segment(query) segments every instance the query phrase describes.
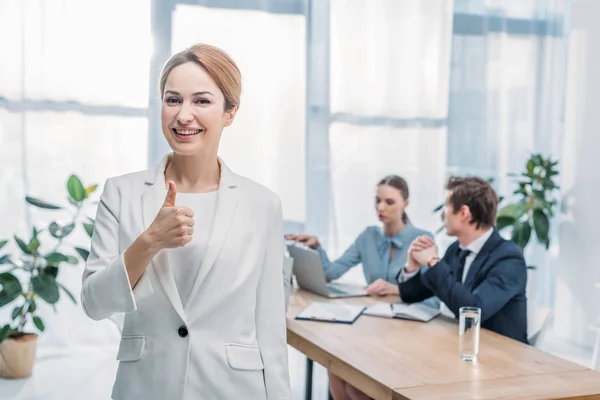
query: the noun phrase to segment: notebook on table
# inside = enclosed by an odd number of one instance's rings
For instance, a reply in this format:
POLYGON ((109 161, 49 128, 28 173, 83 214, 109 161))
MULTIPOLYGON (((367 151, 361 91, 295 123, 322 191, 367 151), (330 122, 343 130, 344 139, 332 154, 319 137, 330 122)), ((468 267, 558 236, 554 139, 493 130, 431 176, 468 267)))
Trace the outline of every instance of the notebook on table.
POLYGON ((401 304, 380 302, 364 310, 364 314, 374 316, 390 318, 397 318, 424 322, 428 322, 440 314, 439 307, 435 307, 427 303, 422 302, 409 304, 399 303, 401 304))
POLYGON ((299 313, 295 318, 299 320, 306 320, 330 322, 352 324, 359 317, 367 307, 360 305, 325 302, 313 302, 299 313))

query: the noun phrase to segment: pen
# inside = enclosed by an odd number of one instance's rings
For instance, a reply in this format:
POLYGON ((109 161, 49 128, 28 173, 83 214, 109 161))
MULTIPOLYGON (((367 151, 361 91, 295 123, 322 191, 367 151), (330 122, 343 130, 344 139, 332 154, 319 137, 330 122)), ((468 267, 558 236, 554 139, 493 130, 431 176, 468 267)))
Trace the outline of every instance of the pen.
POLYGON ((336 320, 336 318, 326 318, 322 317, 318 318, 314 316, 309 317, 314 320, 330 321, 335 322, 336 320))

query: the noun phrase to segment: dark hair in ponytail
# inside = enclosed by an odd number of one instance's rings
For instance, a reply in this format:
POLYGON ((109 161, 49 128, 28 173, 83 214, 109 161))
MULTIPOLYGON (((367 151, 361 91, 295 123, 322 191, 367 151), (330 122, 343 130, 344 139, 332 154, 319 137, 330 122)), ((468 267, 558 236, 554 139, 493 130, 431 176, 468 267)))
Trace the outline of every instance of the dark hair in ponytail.
MULTIPOLYGON (((387 185, 395 188, 401 192, 403 198, 406 200, 409 198, 409 190, 408 185, 405 179, 399 176, 395 175, 388 175, 381 180, 378 184, 378 186, 387 185)), ((410 221, 405 211, 402 217, 404 223, 408 223, 410 221)))

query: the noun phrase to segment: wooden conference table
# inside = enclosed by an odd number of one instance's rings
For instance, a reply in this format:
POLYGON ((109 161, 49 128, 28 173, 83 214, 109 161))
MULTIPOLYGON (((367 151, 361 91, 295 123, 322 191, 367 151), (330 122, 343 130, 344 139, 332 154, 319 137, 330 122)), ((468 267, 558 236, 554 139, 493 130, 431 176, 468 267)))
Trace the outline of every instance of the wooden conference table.
POLYGON ((484 329, 481 330, 479 361, 476 365, 458 360, 458 330, 456 322, 441 315, 428 323, 361 315, 353 325, 323 322, 294 320, 295 316, 313 301, 344 302, 369 305, 379 301, 398 302, 398 297, 376 298, 349 298, 332 300, 295 288, 291 296, 287 316, 287 330, 288 344, 375 399, 414 400, 499 399, 600 399, 600 373, 580 365, 562 359, 484 329))

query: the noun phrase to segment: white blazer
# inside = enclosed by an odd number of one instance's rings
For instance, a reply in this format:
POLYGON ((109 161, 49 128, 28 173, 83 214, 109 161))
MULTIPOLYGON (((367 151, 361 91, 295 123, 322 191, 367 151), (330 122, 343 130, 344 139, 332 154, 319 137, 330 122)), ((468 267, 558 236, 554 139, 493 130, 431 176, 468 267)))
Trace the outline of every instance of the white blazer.
POLYGON ((118 355, 119 366, 112 394, 114 400, 245 399, 291 399, 287 353, 283 266, 284 244, 281 202, 276 194, 249 179, 232 173, 220 159, 221 173, 216 212, 206 254, 188 300, 182 305, 172 271, 178 265, 169 265, 165 250, 159 251, 132 291, 124 263, 123 253, 153 221, 164 201, 167 190, 164 183, 164 173, 168 154, 155 170, 144 171, 108 179, 99 203, 90 253, 83 275, 82 304, 85 313, 94 320, 100 320, 118 313, 125 313, 118 355), (193 386, 203 388, 201 393, 185 393, 189 380, 196 380, 193 386), (197 374, 190 376, 190 360, 195 362, 197 374))

